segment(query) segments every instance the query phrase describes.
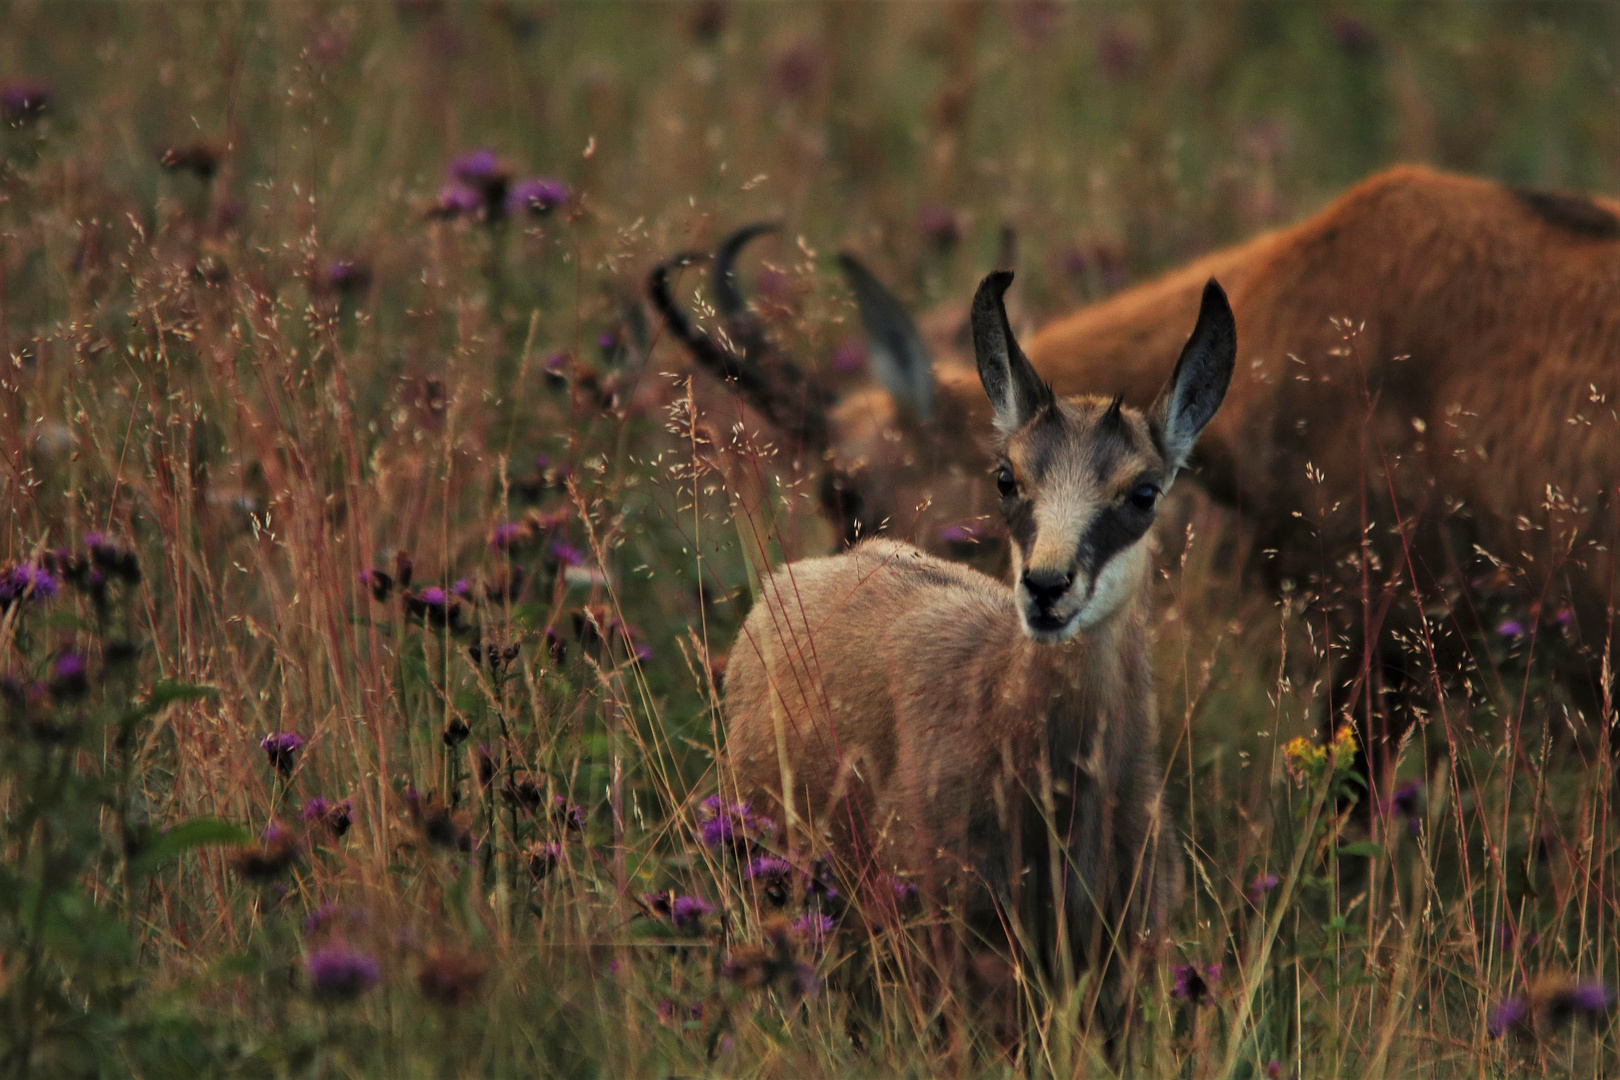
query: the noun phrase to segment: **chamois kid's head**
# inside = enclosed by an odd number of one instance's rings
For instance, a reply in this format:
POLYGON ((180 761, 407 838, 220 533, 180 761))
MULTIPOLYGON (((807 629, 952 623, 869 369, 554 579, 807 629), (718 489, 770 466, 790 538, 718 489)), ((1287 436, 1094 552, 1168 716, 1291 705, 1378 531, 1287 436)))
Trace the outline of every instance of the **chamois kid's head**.
POLYGON ((1145 414, 1114 399, 1086 396, 1059 399, 1035 371, 1012 336, 1002 299, 1013 275, 1003 270, 985 277, 973 301, 971 319, 978 373, 994 411, 1001 452, 994 473, 1013 554, 1014 590, 1022 626, 1034 641, 1056 644, 1106 621, 1138 587, 1151 556, 1146 537, 1160 501, 1187 460, 1198 437, 1223 400, 1233 369, 1236 341, 1234 318, 1223 289, 1212 279, 1205 288, 1198 321, 1163 391, 1145 414))

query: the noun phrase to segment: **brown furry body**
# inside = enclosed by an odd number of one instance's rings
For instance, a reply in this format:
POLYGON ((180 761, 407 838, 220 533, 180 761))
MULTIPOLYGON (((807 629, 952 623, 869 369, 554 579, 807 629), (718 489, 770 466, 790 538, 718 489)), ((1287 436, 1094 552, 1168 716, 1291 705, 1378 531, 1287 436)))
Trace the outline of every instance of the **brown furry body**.
POLYGON ((1023 951, 1048 979, 1086 965, 1100 965, 1105 1024, 1115 1034, 1124 1000, 1119 986, 1139 943, 1161 938, 1174 883, 1175 845, 1162 821, 1148 610, 1154 512, 1225 393, 1235 350, 1235 329, 1225 295, 1210 281, 1193 332, 1161 394, 1146 412, 1095 397, 1057 398, 1017 348, 1002 300, 1012 274, 998 271, 979 286, 972 317, 979 376, 998 436, 996 485, 1012 546, 1012 587, 886 538, 869 540, 838 556, 797 562, 769 578, 732 651, 726 674, 728 746, 736 795, 776 814, 791 844, 818 848, 826 835, 854 881, 900 869, 913 874, 936 909, 951 908, 992 952, 1023 951))
POLYGON ((1012 910, 1052 903, 1052 894, 1018 897, 1018 890, 1041 891, 1019 873, 1028 864, 1047 872, 1047 820, 1067 841, 1069 924, 1080 935, 1103 919, 1162 933, 1172 879, 1173 839, 1161 835, 1157 736, 1143 589, 1098 632, 1055 647, 1032 642, 1020 632, 1011 589, 973 569, 937 559, 908 545, 880 539, 862 543, 845 554, 795 563, 770 578, 732 653, 726 674, 729 754, 739 794, 816 836, 827 830, 841 852, 916 874, 935 896, 966 887, 969 920, 987 928, 991 896, 1012 910), (791 777, 792 806, 784 805, 784 762, 791 777))

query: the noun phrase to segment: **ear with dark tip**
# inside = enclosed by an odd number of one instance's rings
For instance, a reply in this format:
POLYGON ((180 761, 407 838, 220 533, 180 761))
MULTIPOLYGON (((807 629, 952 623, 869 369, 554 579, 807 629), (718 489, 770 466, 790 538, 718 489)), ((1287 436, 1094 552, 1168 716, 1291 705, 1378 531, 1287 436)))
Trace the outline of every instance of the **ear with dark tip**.
POLYGON ((1164 486, 1184 466, 1202 430, 1215 414, 1226 393, 1233 372, 1237 342, 1235 320, 1224 290, 1213 278, 1206 284, 1196 325, 1177 362, 1172 375, 1149 412, 1149 420, 1172 470, 1164 486))
POLYGON ((997 270, 984 278, 975 295, 970 313, 976 360, 981 382, 993 407, 995 427, 1005 436, 1011 434, 1055 402, 1053 391, 1040 377, 1021 350, 1012 333, 1005 310, 1004 295, 1014 276, 1011 271, 997 270))
POLYGON ((931 355, 908 312, 895 296, 852 254, 840 253, 837 260, 854 295, 868 342, 874 374, 897 403, 921 421, 932 421, 934 414, 934 378, 931 355))
POLYGON ((755 238, 779 230, 778 223, 762 222, 743 226, 726 237, 721 243, 715 255, 714 292, 717 312, 723 318, 734 319, 747 313, 747 305, 741 294, 736 273, 735 262, 742 249, 755 238))

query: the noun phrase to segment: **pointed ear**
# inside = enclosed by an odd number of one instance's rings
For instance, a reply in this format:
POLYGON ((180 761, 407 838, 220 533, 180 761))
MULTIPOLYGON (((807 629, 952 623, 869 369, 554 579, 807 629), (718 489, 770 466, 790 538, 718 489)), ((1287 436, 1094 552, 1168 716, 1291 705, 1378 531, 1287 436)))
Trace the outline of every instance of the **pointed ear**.
POLYGON ((897 403, 921 421, 932 421, 934 414, 934 377, 930 353, 905 308, 856 257, 848 253, 839 253, 839 264, 855 297, 868 342, 874 374, 897 403))
POLYGON ((1201 431, 1215 414, 1226 393, 1234 367, 1236 347, 1235 319, 1223 288, 1212 278, 1205 286, 1197 323, 1177 362, 1174 371, 1149 412, 1149 421, 1173 473, 1184 466, 1201 431))
POLYGON ((1020 349, 1009 326, 1004 305, 1004 294, 1013 279, 1013 272, 999 269, 984 278, 974 297, 971 312, 971 321, 975 353, 980 379, 994 410, 994 424, 1003 437, 1010 435, 1055 401, 1051 388, 1041 379, 1020 349))

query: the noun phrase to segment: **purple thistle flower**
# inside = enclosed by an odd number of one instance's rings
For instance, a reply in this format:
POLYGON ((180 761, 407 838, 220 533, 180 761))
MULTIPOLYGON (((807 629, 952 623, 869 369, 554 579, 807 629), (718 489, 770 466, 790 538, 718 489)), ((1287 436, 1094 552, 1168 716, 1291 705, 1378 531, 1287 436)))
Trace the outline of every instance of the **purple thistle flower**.
POLYGON ((452 161, 449 172, 453 178, 467 185, 482 185, 501 173, 498 157, 493 149, 485 147, 465 154, 452 161))
POLYGON ((836 925, 835 920, 825 913, 812 912, 795 919, 791 925, 794 932, 808 937, 815 945, 820 946, 828 935, 833 931, 836 925))
POLYGON ((52 662, 50 670, 50 690, 57 698, 68 698, 75 697, 85 692, 88 687, 87 665, 82 656, 72 652, 64 652, 52 662))
POLYGON ((552 541, 549 550, 552 558, 559 566, 564 567, 583 566, 588 560, 587 555, 581 550, 570 545, 561 539, 552 541))
POLYGON ((422 591, 420 597, 423 603, 429 606, 442 609, 447 601, 447 594, 443 588, 436 586, 430 586, 422 591))
POLYGON ((728 847, 744 849, 755 839, 773 834, 776 826, 769 818, 754 814, 749 803, 743 802, 730 803, 715 795, 704 800, 700 807, 700 819, 697 831, 699 841, 706 847, 713 849, 728 847))
POLYGON ((1504 638, 1517 638, 1523 636, 1526 628, 1518 621, 1513 619, 1506 619, 1497 626, 1497 633, 1504 638))
POLYGON ((513 187, 507 198, 507 212, 514 216, 526 213, 536 216, 544 216, 567 203, 569 196, 569 188, 559 180, 547 178, 535 178, 522 181, 513 187))
POLYGON ((703 918, 714 910, 712 905, 698 897, 677 895, 672 892, 644 893, 641 898, 644 904, 655 913, 668 919, 677 931, 690 932, 701 928, 703 918))
POLYGON ((902 878, 895 877, 891 882, 891 888, 896 902, 902 905, 906 905, 915 901, 918 896, 918 888, 915 882, 902 878))
POLYGON ((1606 984, 1596 980, 1586 980, 1563 988, 1550 995, 1547 1002, 1548 1018, 1555 1025, 1581 1018, 1594 1026, 1615 1006, 1615 994, 1606 984))
POLYGON ((1500 1038, 1511 1029, 1527 1027, 1530 1019, 1530 1013, 1522 996, 1514 995, 1505 999, 1492 1008, 1487 1017, 1487 1031, 1491 1038, 1500 1038))
POLYGON ((1173 966, 1172 971, 1174 980, 1171 992, 1172 997, 1186 1001, 1196 1007, 1210 1000, 1214 985, 1218 982, 1222 969, 1220 962, 1202 967, 1193 964, 1173 966))
POLYGON ((1410 835, 1417 836, 1422 830, 1422 805, 1423 783, 1417 779, 1400 784, 1382 807, 1386 815, 1404 817, 1410 835))
POLYGON ((23 81, 9 84, 0 89, 0 111, 9 123, 20 126, 41 115, 49 106, 52 96, 51 88, 41 82, 23 81))
POLYGON ((457 598, 468 599, 471 593, 471 589, 470 585, 466 579, 457 579, 452 586, 452 591, 457 598))
POLYGON ((0 610, 25 599, 37 602, 56 597, 59 583, 49 570, 31 565, 18 565, 0 572, 0 610))
POLYGON ((305 745, 304 737, 292 732, 278 732, 267 735, 260 744, 270 764, 283 776, 290 775, 294 766, 297 755, 305 745))
POLYGON ((584 808, 577 804, 571 804, 561 795, 553 796, 553 818, 571 832, 583 832, 586 822, 586 814, 584 808))
POLYGON ((1279 876, 1271 873, 1261 873, 1250 882, 1247 889, 1248 896, 1254 904, 1258 906, 1267 894, 1274 890, 1280 882, 1279 876))
POLYGON ((306 801, 300 813, 300 819, 307 823, 319 821, 331 810, 332 805, 328 799, 317 794, 306 801))
POLYGON ((476 216, 483 205, 483 198, 477 190, 463 183, 456 182, 448 184, 441 188, 435 200, 434 211, 435 216, 447 218, 476 216))
POLYGON ((357 576, 359 582, 362 586, 370 589, 375 600, 380 603, 387 600, 394 585, 393 577, 378 567, 373 566, 359 572, 357 576))
POLYGON ((523 540, 527 538, 528 530, 523 523, 507 521, 496 525, 490 534, 489 543, 494 551, 505 551, 520 545, 523 540))
POLYGON ((371 283, 371 271, 365 264, 348 259, 337 259, 328 264, 323 273, 322 282, 327 288, 342 294, 348 294, 363 291, 371 283))
POLYGON ((563 859, 565 851, 561 842, 531 842, 524 848, 529 872, 536 881, 542 880, 550 874, 563 859))
POLYGON ((317 998, 330 1001, 352 1000, 376 984, 379 978, 379 967, 374 959, 340 942, 336 942, 310 953, 305 961, 311 989, 317 998))
POLYGON ((784 859, 768 855, 755 858, 746 865, 743 876, 747 880, 754 882, 766 901, 776 907, 783 907, 790 898, 793 879, 792 866, 784 859))

